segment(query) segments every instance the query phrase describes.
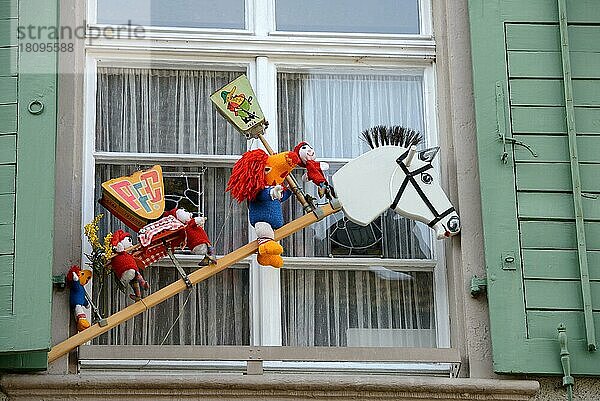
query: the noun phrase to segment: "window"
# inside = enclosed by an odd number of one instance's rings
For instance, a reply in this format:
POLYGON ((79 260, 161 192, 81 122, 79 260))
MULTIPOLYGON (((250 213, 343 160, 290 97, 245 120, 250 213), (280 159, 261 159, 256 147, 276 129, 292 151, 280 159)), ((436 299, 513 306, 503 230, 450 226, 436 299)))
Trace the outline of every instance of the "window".
POLYGON ((284 0, 276 0, 276 19, 277 29, 281 31, 330 32, 365 33, 398 34, 419 34, 419 2, 415 0, 386 0, 368 1, 354 0, 350 1, 340 0, 321 1, 315 0, 304 1, 284 0))
MULTIPOLYGON (((266 137, 274 149, 289 150, 303 139, 314 145, 320 160, 330 162, 329 176, 348 161, 368 150, 358 137, 361 131, 379 124, 401 124, 424 132, 425 145, 436 146, 433 80, 435 45, 430 36, 429 1, 381 1, 376 11, 368 2, 351 2, 353 6, 335 7, 337 3, 304 2, 302 13, 289 1, 249 0, 243 4, 231 1, 212 7, 218 21, 217 26, 192 21, 196 16, 185 1, 178 7, 155 6, 156 19, 138 19, 141 24, 158 26, 240 28, 240 24, 227 25, 219 12, 228 7, 236 10, 230 17, 243 22, 249 31, 235 37, 227 31, 148 32, 143 39, 97 39, 88 47, 88 154, 92 162, 86 167, 86 183, 95 186, 96 197, 88 196, 83 215, 89 218, 102 207, 95 205, 100 182, 157 163, 163 165, 169 202, 181 202, 208 215, 207 231, 222 256, 253 239, 247 224, 247 207, 231 201, 225 190, 231 167, 241 152, 259 146, 256 140, 247 141, 217 114, 207 96, 242 73, 247 73, 270 125, 266 137), (388 34, 374 39, 371 34, 388 34)), ((151 310, 103 336, 97 344, 158 344, 356 347, 449 347, 449 327, 443 249, 432 237, 431 229, 388 212, 366 228, 345 220, 340 212, 282 241, 286 266, 280 270, 258 266, 253 257, 151 310)), ((111 18, 117 8, 106 1, 98 0, 96 24, 116 24, 127 18, 129 6, 111 18)), ((149 268, 146 273, 155 289, 170 283, 178 277, 168 262, 149 268)), ((96 294, 106 293, 107 307, 112 313, 130 302, 107 284, 102 288, 96 283, 96 294)), ((302 216, 302 211, 292 198, 284 210, 287 221, 302 216)), ((179 255, 191 269, 197 262, 192 255, 179 255)), ((116 229, 120 223, 110 218, 105 229, 116 229)), ((312 184, 305 184, 304 190, 317 196, 312 184)), ((301 170, 295 176, 301 182, 301 170)))
POLYGON ((203 28, 245 29, 245 0, 204 0, 200 2, 192 0, 160 1, 156 0, 131 0, 126 2, 115 0, 97 0, 97 19, 98 23, 110 25, 125 25, 129 24, 136 25, 158 27, 203 28))

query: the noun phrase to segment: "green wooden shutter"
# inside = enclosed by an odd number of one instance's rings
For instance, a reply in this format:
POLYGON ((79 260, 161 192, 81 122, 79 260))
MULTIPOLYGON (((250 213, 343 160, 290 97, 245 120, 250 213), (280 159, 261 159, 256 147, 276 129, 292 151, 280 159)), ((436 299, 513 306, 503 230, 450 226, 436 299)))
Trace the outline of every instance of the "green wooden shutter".
POLYGON ((600 12, 597 0, 567 0, 566 57, 572 68, 572 76, 568 76, 568 65, 563 69, 558 0, 469 0, 480 177, 494 368, 498 373, 562 373, 556 327, 562 322, 566 324, 573 372, 577 374, 600 374, 600 352, 588 351, 588 341, 600 336, 600 199, 593 199, 593 192, 600 192, 600 12), (578 159, 574 159, 572 171, 567 119, 571 115, 577 136, 574 142, 578 150, 578 159), (583 208, 579 235, 574 211, 579 201, 583 208), (579 173, 584 196, 580 198, 572 183, 579 173), (585 318, 584 294, 591 294, 591 306, 585 318), (572 86, 574 96, 565 103, 565 88, 572 86), (586 261, 589 268, 589 286, 584 275, 586 261), (523 144, 528 145, 539 157, 534 156, 523 144))
POLYGON ((53 238, 54 174, 56 128, 56 53, 36 47, 21 50, 19 45, 57 42, 48 38, 48 28, 43 32, 43 39, 19 38, 17 27, 33 27, 37 37, 37 27, 57 27, 57 2, 41 0, 0 0, 0 369, 19 370, 45 369, 47 365, 47 351, 50 347, 51 283, 53 238))

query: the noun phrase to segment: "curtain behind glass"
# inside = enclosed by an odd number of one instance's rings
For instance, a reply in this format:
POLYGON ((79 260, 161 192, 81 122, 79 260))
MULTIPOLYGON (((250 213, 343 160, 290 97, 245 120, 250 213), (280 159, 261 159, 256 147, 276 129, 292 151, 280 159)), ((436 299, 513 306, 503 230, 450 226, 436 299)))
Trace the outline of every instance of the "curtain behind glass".
POLYGON ((310 142, 320 158, 354 158, 370 149, 358 136, 362 131, 376 125, 402 125, 422 132, 424 127, 423 106, 423 75, 410 75, 318 74, 278 73, 278 124, 280 149, 292 149, 301 139, 310 142))
MULTIPOLYGON (((395 75, 374 74, 278 73, 278 126, 280 150, 292 149, 298 142, 305 140, 313 146, 319 159, 334 158, 354 158, 371 149, 358 137, 362 131, 376 125, 401 125, 423 132, 424 123, 423 100, 423 76, 417 74, 395 75)), ((429 228, 388 211, 382 216, 381 221, 363 229, 338 221, 342 217, 332 216, 283 241, 287 254, 294 256, 364 256, 407 259, 431 258, 431 240, 429 228), (336 255, 336 240, 349 237, 363 239, 362 244, 373 243, 375 248, 342 250, 336 255), (352 233, 339 235, 340 224, 345 230, 351 229, 352 233), (380 243, 375 243, 377 238, 383 239, 380 243), (331 237, 337 231, 336 238, 331 237)), ((290 221, 302 215, 303 211, 296 202, 287 202, 284 212, 286 220, 290 221)), ((308 183, 303 186, 308 193, 315 194, 314 184, 308 183)), ((332 175, 340 166, 333 166, 327 175, 332 175)), ((298 180, 302 173, 297 173, 298 180)))
MULTIPOLYGON (((219 116, 209 100, 210 94, 238 76, 237 72, 152 70, 110 68, 100 70, 98 76, 96 148, 100 151, 148 153, 241 154, 246 148, 246 140, 219 116)), ((249 345, 249 277, 247 269, 230 269, 220 274, 144 313, 95 340, 99 344, 143 344, 249 345)), ((171 177, 190 177, 190 183, 195 180, 196 200, 208 219, 205 228, 219 255, 226 254, 248 242, 248 227, 246 211, 232 204, 225 187, 231 172, 231 168, 214 168, 165 166, 165 193, 170 196, 171 177)), ((105 281, 94 280, 94 294, 104 315, 113 314, 132 302, 120 292, 110 276, 105 281)), ((101 197, 101 182, 125 175, 150 166, 128 164, 125 159, 121 165, 96 164, 95 199, 101 197)), ((152 266, 143 273, 151 287, 151 291, 155 291, 179 279, 175 268, 152 266)), ((120 228, 132 232, 97 203, 94 212, 106 214, 99 229, 102 235, 120 228)))
POLYGON ((415 272, 405 273, 388 270, 374 265, 371 270, 282 270, 282 321, 283 345, 294 346, 385 346, 436 347, 433 287, 433 274, 429 272, 415 272))
MULTIPOLYGON (((184 292, 101 336, 95 343, 102 344, 156 345, 162 343, 184 345, 249 345, 249 277, 247 269, 228 269, 191 289, 192 296, 183 308, 188 292, 184 292), (174 322, 173 330, 165 340, 166 334, 174 322), (182 316, 175 322, 180 312, 182 316)), ((248 224, 246 212, 238 207, 230 207, 231 201, 223 189, 232 169, 222 168, 209 168, 204 173, 204 189, 201 194, 205 215, 208 219, 205 228, 218 254, 223 255, 247 243, 248 224)), ((128 297, 120 291, 110 275, 104 280, 94 279, 94 296, 104 316, 115 313, 131 303, 128 297)), ((168 261, 166 267, 152 266, 142 272, 153 292, 181 278, 168 261)), ((120 166, 97 164, 96 169, 95 199, 101 198, 101 183, 112 178, 126 175, 149 166, 124 165, 120 166)), ((133 232, 96 202, 95 214, 105 213, 99 225, 101 235, 121 229, 133 232)), ((187 167, 164 167, 167 175, 176 169, 183 174, 197 174, 202 169, 187 167)), ((168 186, 165 190, 168 196, 168 186)))
POLYGON ((227 154, 238 155, 246 151, 246 140, 229 124, 218 113, 209 98, 212 93, 239 76, 244 71, 197 71, 156 69, 100 68, 98 72, 96 134, 96 151, 107 151, 147 153, 204 154, 227 154))

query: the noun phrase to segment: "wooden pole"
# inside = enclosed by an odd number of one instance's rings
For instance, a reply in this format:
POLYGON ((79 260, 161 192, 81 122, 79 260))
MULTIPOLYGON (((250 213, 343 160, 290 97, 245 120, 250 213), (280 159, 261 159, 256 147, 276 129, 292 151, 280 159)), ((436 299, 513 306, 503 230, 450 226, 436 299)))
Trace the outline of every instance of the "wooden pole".
MULTIPOLYGON (((48 362, 51 363, 81 345, 95 338, 113 328, 155 306, 169 298, 187 289, 185 282, 180 279, 106 318, 107 325, 101 327, 98 323, 54 346, 48 354, 48 362)), ((216 264, 201 268, 195 271, 188 276, 193 285, 209 278, 256 252, 258 247, 257 241, 253 241, 224 256, 218 260, 216 264)), ((309 213, 289 223, 275 231, 275 240, 280 240, 318 221, 316 214, 309 213)), ((340 211, 339 207, 335 209, 328 204, 320 208, 324 217, 340 211)))

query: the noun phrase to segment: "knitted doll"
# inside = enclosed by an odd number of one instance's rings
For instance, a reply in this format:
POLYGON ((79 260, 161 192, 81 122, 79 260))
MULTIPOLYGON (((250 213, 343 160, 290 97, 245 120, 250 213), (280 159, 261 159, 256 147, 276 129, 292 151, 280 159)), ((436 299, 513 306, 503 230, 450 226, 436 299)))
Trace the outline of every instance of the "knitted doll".
POLYGON ((89 305, 88 300, 86 299, 84 286, 88 283, 92 276, 92 272, 89 270, 82 270, 78 265, 73 265, 68 272, 66 277, 67 285, 70 290, 69 296, 70 306, 74 314, 78 332, 82 331, 90 327, 90 323, 87 318, 85 310, 89 305))
POLYGON ((146 289, 150 287, 141 274, 133 256, 125 250, 132 246, 131 234, 119 229, 113 235, 111 242, 116 254, 111 261, 112 270, 126 289, 128 283, 135 293, 128 296, 136 302, 142 298, 142 292, 141 288, 146 289))
POLYGON ((233 198, 239 202, 248 201, 250 223, 255 229, 259 245, 257 262, 262 265, 270 265, 278 268, 283 266, 283 260, 281 256, 283 248, 278 242, 274 241, 274 230, 282 227, 284 223, 281 203, 287 200, 292 192, 281 185, 286 177, 299 162, 298 156, 293 152, 284 152, 270 156, 261 149, 245 152, 239 161, 235 163, 226 190, 230 192, 233 198))
POLYGON ((316 155, 314 150, 308 143, 303 141, 298 144, 294 149, 294 151, 298 156, 301 162, 299 163, 300 167, 304 167, 307 171, 303 176, 304 181, 312 181, 318 188, 319 196, 322 198, 325 194, 330 199, 332 195, 335 196, 333 189, 329 184, 323 172, 329 169, 329 164, 325 162, 320 162, 316 161, 316 155))
POLYGON ((214 255, 214 250, 204 229, 204 225, 206 221, 206 217, 193 217, 193 214, 182 208, 175 208, 164 213, 164 216, 171 215, 175 217, 185 225, 186 239, 186 244, 193 254, 203 256, 203 258, 199 264, 201 266, 206 266, 212 263, 216 263, 216 258, 214 255))

